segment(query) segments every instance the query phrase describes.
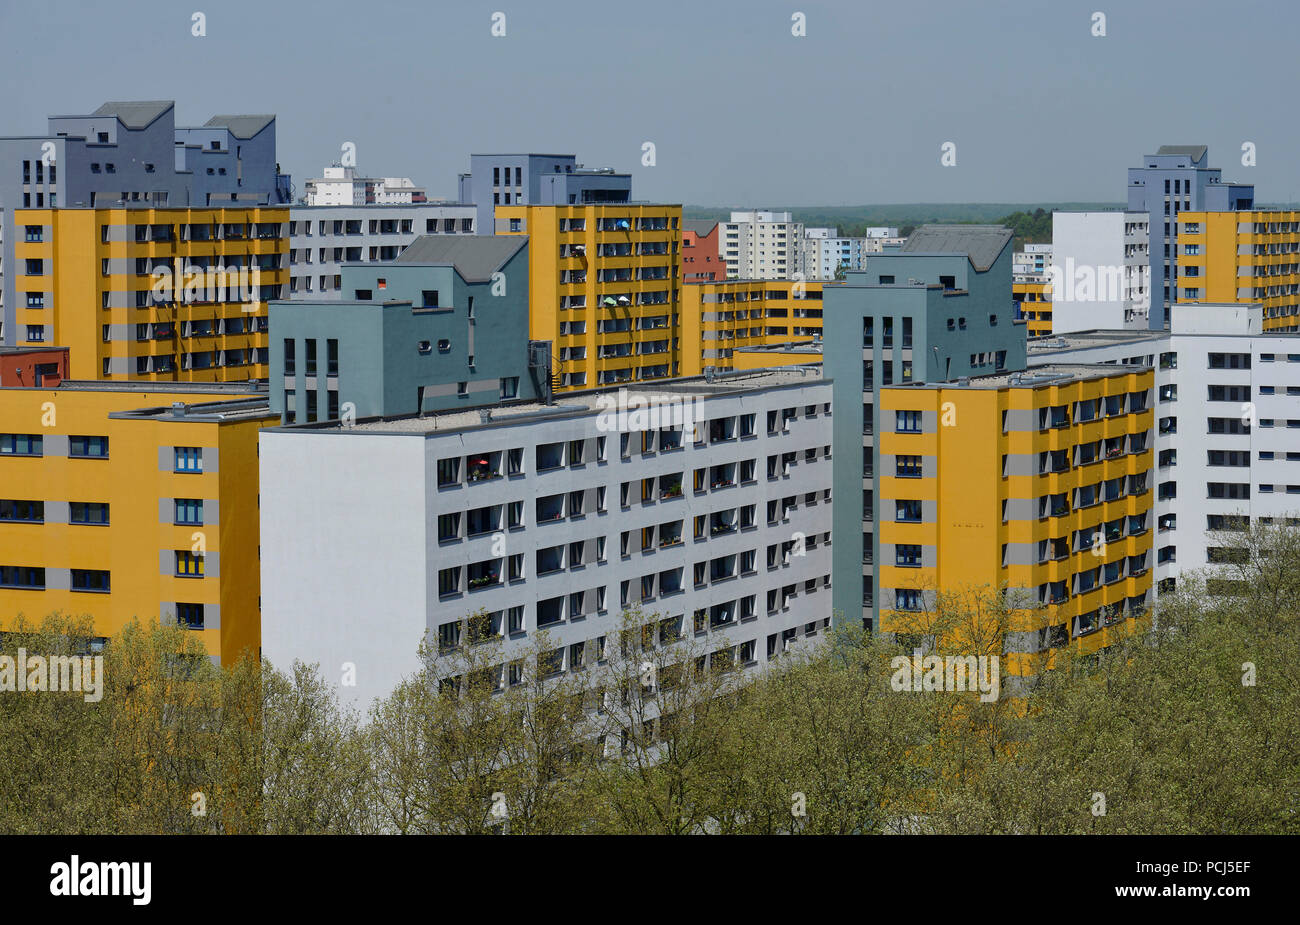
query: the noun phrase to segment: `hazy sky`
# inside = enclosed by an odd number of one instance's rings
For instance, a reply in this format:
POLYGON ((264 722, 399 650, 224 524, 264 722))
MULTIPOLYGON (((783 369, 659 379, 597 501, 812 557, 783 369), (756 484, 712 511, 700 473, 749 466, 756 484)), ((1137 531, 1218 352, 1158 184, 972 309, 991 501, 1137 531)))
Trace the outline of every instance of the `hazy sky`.
POLYGON ((200 124, 215 113, 276 113, 280 162, 299 190, 351 140, 365 175, 410 176, 433 196, 452 198, 471 151, 574 153, 583 164, 632 171, 634 198, 715 206, 830 205, 934 201, 1119 201, 1126 169, 1161 144, 1209 144, 1211 161, 1229 179, 1255 183, 1260 202, 1300 199, 1294 63, 1300 8, 1293 0, 1182 0, 893 0, 656 0, 495 0, 457 3, 324 0, 0 0, 0 134, 40 134, 48 114, 89 112, 108 99, 175 99, 180 124, 200 124), (957 166, 940 166, 941 144, 956 144, 957 166), (1241 166, 1241 145, 1256 145, 1258 167, 1241 166), (1093 12, 1106 13, 1106 37, 1092 36, 1093 12), (191 35, 191 15, 206 14, 206 37, 191 35), (806 37, 790 34, 795 11, 806 14, 806 37), (642 167, 642 144, 655 144, 657 166, 642 167), (495 11, 505 13, 505 37, 490 34, 495 11))

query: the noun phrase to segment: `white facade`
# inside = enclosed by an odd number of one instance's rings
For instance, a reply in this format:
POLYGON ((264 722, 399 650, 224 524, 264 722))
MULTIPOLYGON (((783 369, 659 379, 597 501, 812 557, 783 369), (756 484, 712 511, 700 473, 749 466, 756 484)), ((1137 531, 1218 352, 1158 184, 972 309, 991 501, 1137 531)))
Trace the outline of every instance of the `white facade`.
POLYGON ((752 211, 733 211, 729 222, 721 223, 719 246, 719 254, 726 263, 728 279, 792 279, 796 273, 802 272, 801 256, 804 237, 804 224, 793 221, 790 212, 752 211))
POLYGON ((342 263, 386 262, 396 258, 415 238, 425 234, 475 234, 476 208, 471 204, 437 204, 421 203, 408 205, 336 206, 292 206, 290 210, 290 276, 289 297, 342 298, 351 296, 340 292, 342 263))
POLYGON ((658 401, 688 395, 687 418, 666 408, 661 421, 620 420, 599 402, 616 402, 616 389, 566 394, 556 406, 495 407, 488 422, 473 410, 337 426, 274 428, 261 432, 262 652, 276 666, 315 661, 330 678, 347 662, 356 667, 356 686, 340 689, 360 707, 385 694, 419 667, 415 649, 426 633, 451 642, 461 619, 485 609, 511 656, 543 628, 564 652, 565 671, 592 662, 626 607, 681 620, 683 633, 718 650, 734 648, 741 663, 754 670, 792 645, 814 644, 825 638, 831 615, 831 386, 811 367, 703 379, 673 380, 634 393, 658 401))
POLYGON ((1052 333, 1065 333, 1094 329, 1123 329, 1146 330, 1150 302, 1148 217, 1146 213, 1108 212, 1054 212, 1049 279, 1052 285, 1052 333))
POLYGON ((1028 363, 1032 366, 1053 362, 1135 363, 1155 366, 1156 383, 1156 583, 1188 571, 1212 567, 1213 536, 1206 535, 1234 515, 1275 522, 1300 517, 1300 334, 1264 333, 1262 305, 1174 303, 1171 331, 1144 335, 1119 331, 1094 331, 1030 340, 1028 363))
POLYGON ((425 188, 415 186, 411 178, 369 178, 357 176, 355 167, 334 166, 323 168, 323 177, 306 180, 305 186, 306 204, 314 206, 359 206, 375 204, 403 204, 422 203, 427 201, 425 188))
POLYGON ((868 238, 840 237, 836 228, 807 228, 803 239, 800 266, 805 279, 816 280, 834 279, 837 269, 842 266, 846 270, 861 270, 863 265, 863 256, 867 251, 868 238))

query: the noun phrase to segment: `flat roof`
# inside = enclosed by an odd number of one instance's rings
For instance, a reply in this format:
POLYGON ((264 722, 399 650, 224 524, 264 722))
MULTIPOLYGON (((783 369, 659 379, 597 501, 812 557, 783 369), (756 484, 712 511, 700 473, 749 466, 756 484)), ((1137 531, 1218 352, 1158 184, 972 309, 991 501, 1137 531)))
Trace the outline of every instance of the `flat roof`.
POLYGON ((954 389, 971 389, 1034 388, 1067 382, 1111 377, 1149 371, 1153 368, 1146 365, 1120 365, 1101 363, 1051 363, 1025 369, 939 382, 898 383, 884 388, 954 389))
POLYGON ((67 351, 71 348, 65 346, 51 345, 20 345, 18 346, 0 346, 0 354, 12 355, 16 354, 35 353, 57 351, 67 351))
POLYGON ((1027 353, 1046 353, 1130 344, 1143 344, 1159 340, 1168 335, 1167 331, 1095 329, 1043 336, 1027 339, 1027 353))
POLYGON ((538 401, 473 406, 462 409, 359 420, 346 427, 341 421, 307 423, 268 428, 277 431, 385 433, 399 435, 451 433, 530 420, 583 416, 606 409, 613 411, 618 407, 608 400, 624 390, 651 404, 687 397, 721 397, 755 390, 797 385, 830 384, 831 380, 823 377, 819 367, 789 366, 719 374, 711 378, 703 376, 635 382, 560 394, 551 406, 538 401))
POLYGON ((146 393, 163 392, 226 395, 267 395, 268 385, 259 381, 249 380, 234 382, 206 383, 192 382, 156 382, 64 379, 54 388, 75 391, 128 392, 146 393))

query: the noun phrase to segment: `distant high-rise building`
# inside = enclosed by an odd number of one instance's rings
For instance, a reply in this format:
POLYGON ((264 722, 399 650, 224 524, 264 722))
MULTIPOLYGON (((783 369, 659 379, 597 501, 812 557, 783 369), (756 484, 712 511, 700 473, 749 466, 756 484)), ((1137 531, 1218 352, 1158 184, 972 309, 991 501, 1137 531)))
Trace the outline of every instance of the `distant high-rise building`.
POLYGON ((423 202, 393 205, 325 206, 293 205, 290 210, 289 297, 315 299, 346 298, 341 273, 343 264, 387 263, 397 258, 408 245, 423 235, 475 235, 477 209, 470 203, 423 202))
POLYGON ((681 205, 611 203, 580 205, 502 205, 494 207, 497 234, 528 235, 530 339, 553 343, 552 376, 557 391, 678 376, 681 368, 681 205))
POLYGON ((801 259, 804 234, 804 224, 793 221, 791 212, 751 211, 733 211, 728 222, 721 224, 720 250, 727 266, 727 278, 732 279, 792 279, 802 271, 801 259))
POLYGON ((410 178, 373 178, 357 176, 356 168, 335 165, 324 168, 322 178, 308 179, 305 183, 305 201, 308 206, 340 206, 385 205, 423 203, 428 201, 424 187, 417 187, 410 178))
POLYGON ((1052 244, 1025 244, 1022 250, 1013 254, 1012 273, 1012 296, 1017 304, 1020 319, 1026 323, 1027 336, 1032 337, 1051 333, 1052 326, 1051 303, 1051 290, 1049 270, 1052 257, 1052 244))
POLYGON ((1300 332, 1300 240, 1300 211, 1238 211, 1232 212, 1185 212, 1179 215, 1176 250, 1179 263, 1176 294, 1177 302, 1259 304, 1263 307, 1262 325, 1266 331, 1300 332))
POLYGON ((1053 212, 1051 256, 1047 269, 1050 296, 1047 331, 1041 324, 1029 324, 1029 336, 1089 329, 1149 329, 1148 315, 1152 301, 1148 214, 1144 212, 1059 212, 1053 212))
POLYGON ((837 273, 861 269, 864 255, 869 252, 868 239, 860 237, 840 237, 837 228, 805 228, 801 245, 800 266, 804 279, 813 280, 828 280, 836 278, 837 273))
POLYGON ((477 210, 477 229, 479 234, 493 234, 504 230, 493 222, 496 207, 507 205, 579 205, 624 202, 631 200, 631 175, 608 168, 589 169, 577 163, 575 155, 528 154, 472 154, 470 173, 459 174, 459 201, 475 204, 477 210))
POLYGON ((1127 183, 1127 206, 1129 212, 1147 212, 1149 217, 1151 301, 1148 328, 1157 330, 1168 327, 1170 307, 1176 298, 1178 256, 1177 251, 1177 223, 1182 212, 1250 210, 1254 205, 1254 186, 1249 184, 1224 183, 1221 178, 1221 170, 1208 167, 1207 147, 1203 145, 1175 146, 1160 146, 1156 153, 1143 157, 1143 166, 1129 169, 1127 183))

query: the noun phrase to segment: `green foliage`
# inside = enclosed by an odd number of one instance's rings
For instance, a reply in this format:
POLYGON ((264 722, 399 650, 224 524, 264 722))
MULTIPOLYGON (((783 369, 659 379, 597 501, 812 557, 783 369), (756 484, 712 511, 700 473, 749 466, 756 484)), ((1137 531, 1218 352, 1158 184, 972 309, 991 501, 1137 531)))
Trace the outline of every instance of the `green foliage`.
MULTIPOLYGON (((68 694, 0 692, 0 833, 809 833, 1078 833, 1300 833, 1300 531, 1257 524, 1215 540, 1238 551, 1215 575, 1183 575, 1149 627, 1086 659, 1059 649, 1054 667, 1011 698, 1004 668, 1003 698, 984 702, 974 693, 897 691, 891 682, 901 647, 879 636, 843 631, 828 646, 785 654, 753 678, 740 671, 725 634, 700 634, 656 614, 627 612, 575 670, 554 671, 554 641, 536 633, 526 650, 507 649, 480 613, 466 619, 458 646, 421 648, 422 668, 361 719, 339 706, 336 691, 314 668, 294 664, 288 675, 254 661, 217 669, 182 629, 130 626, 105 649, 103 698, 94 702, 68 694), (194 814, 194 794, 203 794, 204 815, 194 814)), ((1012 616, 993 589, 943 594, 908 633, 939 640, 942 652, 999 653, 1012 616)), ((92 635, 89 623, 56 616, 3 635, 0 652, 77 653, 92 635)))

